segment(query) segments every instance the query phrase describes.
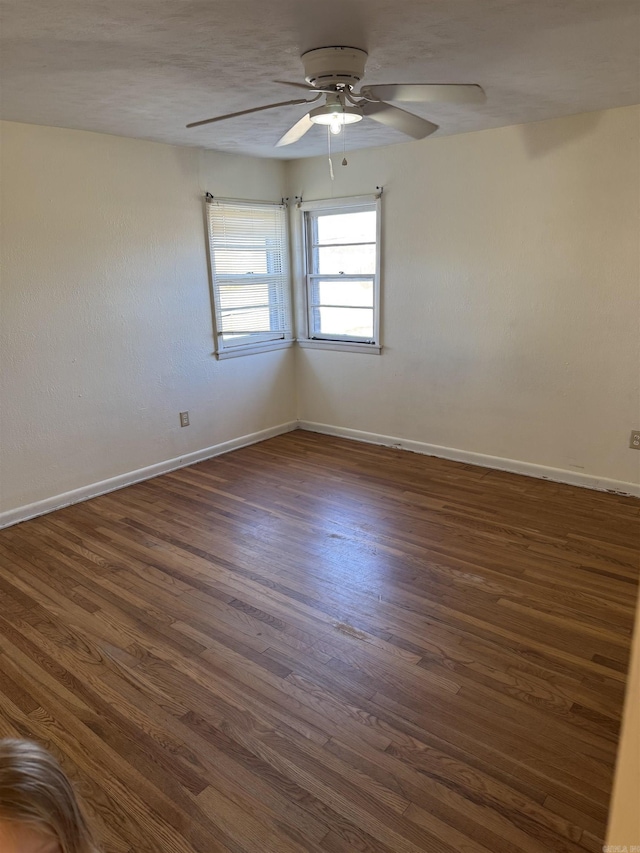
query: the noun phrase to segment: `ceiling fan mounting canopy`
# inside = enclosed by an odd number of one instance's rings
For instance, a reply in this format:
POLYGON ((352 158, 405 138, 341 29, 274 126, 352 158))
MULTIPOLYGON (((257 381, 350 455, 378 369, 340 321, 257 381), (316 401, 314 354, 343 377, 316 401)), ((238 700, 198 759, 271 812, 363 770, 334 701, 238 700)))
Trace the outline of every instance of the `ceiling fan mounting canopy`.
POLYGON ((301 58, 304 68, 306 82, 315 88, 341 88, 346 86, 350 90, 360 82, 364 76, 368 54, 363 50, 351 47, 331 46, 311 50, 303 54, 301 58))

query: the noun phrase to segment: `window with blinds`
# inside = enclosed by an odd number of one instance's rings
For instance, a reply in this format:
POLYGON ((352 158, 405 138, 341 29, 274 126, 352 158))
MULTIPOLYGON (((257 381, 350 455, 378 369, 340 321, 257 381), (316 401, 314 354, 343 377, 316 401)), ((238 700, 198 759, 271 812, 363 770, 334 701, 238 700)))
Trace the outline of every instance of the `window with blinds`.
POLYGON ((266 349, 291 339, 291 322, 286 207, 282 205, 235 200, 211 199, 207 201, 207 219, 215 311, 218 354, 245 349, 266 349))

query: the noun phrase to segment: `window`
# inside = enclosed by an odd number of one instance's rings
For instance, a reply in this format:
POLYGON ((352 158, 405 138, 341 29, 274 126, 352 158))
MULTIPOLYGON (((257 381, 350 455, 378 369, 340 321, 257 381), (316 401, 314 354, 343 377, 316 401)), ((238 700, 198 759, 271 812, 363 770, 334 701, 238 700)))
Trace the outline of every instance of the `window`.
POLYGON ((379 328, 379 287, 380 247, 379 198, 366 197, 303 203, 306 274, 307 339, 301 344, 342 349, 357 349, 380 353, 379 328))
POLYGON ((291 345, 290 298, 286 207, 282 205, 234 200, 208 199, 206 204, 217 341, 216 350, 218 358, 222 358, 291 345))

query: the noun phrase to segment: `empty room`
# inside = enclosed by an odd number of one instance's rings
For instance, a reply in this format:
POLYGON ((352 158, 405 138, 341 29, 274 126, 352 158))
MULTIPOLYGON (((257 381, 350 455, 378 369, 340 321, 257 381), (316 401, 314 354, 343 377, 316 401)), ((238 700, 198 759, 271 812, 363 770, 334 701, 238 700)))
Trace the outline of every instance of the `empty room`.
POLYGON ((2 10, 0 372, 0 853, 593 853, 640 850, 640 632, 634 632, 640 574, 640 6, 636 0, 233 0, 7 0, 2 10))

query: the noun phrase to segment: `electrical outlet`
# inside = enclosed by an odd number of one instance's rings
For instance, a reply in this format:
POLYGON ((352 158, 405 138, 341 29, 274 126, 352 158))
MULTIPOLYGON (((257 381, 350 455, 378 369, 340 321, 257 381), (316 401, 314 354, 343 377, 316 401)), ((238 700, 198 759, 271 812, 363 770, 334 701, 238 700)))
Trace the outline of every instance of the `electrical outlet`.
POLYGON ((180 421, 180 426, 183 427, 187 427, 190 425, 189 416, 189 412, 187 411, 185 412, 181 412, 179 413, 180 421))
POLYGON ((640 430, 635 430, 631 432, 630 445, 629 443, 630 448, 635 449, 640 449, 640 430))

